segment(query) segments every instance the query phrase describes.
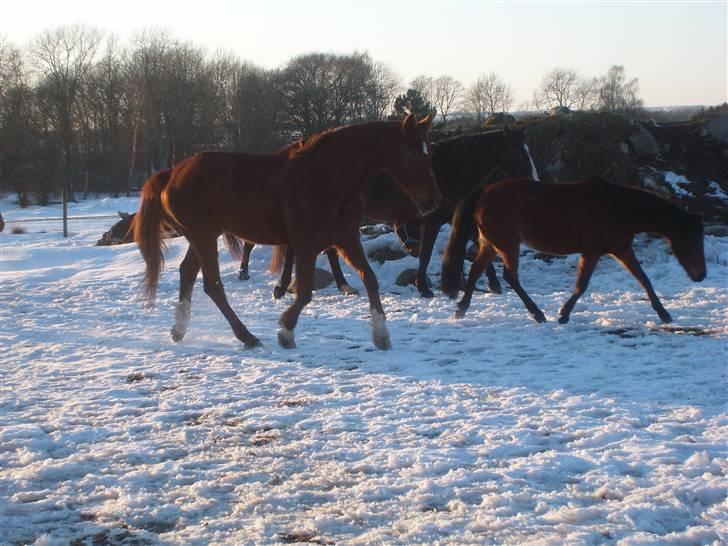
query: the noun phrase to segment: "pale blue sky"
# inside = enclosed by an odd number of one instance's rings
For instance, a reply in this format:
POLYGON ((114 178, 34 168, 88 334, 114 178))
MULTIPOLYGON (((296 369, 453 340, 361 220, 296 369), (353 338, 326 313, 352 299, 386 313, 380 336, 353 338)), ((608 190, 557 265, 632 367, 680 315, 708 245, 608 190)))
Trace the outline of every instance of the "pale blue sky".
POLYGON ((115 33, 122 39, 129 38, 135 30, 152 27, 166 27, 179 39, 191 41, 213 51, 219 48, 235 52, 242 58, 269 69, 281 65, 297 54, 313 51, 337 52, 368 51, 372 57, 390 65, 406 82, 419 74, 438 76, 448 74, 468 85, 484 72, 494 71, 515 88, 517 104, 529 99, 545 73, 556 66, 571 67, 586 76, 600 76, 613 64, 624 64, 628 77, 639 77, 642 98, 648 106, 721 103, 728 100, 728 2, 398 2, 331 2, 310 0, 241 2, 210 0, 142 1, 68 0, 48 2, 5 0, 0 17, 0 33, 21 46, 42 30, 62 24, 89 24, 115 33))

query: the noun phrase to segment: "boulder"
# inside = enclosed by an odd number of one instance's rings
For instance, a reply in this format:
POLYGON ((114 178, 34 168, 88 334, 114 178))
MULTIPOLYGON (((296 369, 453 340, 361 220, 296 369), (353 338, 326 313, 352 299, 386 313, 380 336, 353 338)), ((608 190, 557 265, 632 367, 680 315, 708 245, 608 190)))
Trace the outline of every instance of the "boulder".
MULTIPOLYGON (((334 280, 333 276, 330 272, 320 268, 316 267, 314 270, 313 283, 313 289, 314 291, 322 289, 327 287, 333 284, 334 280)), ((295 276, 294 278, 290 285, 289 284, 288 292, 292 293, 296 293, 296 281, 295 276)))
POLYGON ((408 256, 408 253, 404 249, 391 246, 381 246, 372 250, 368 253, 368 257, 372 260, 382 264, 387 261, 394 261, 408 256))
POLYGON ((712 137, 724 143, 728 144, 728 114, 723 114, 715 117, 706 122, 703 126, 703 129, 712 137))
MULTIPOLYGON (((407 268, 400 273, 394 283, 399 286, 405 286, 414 285, 417 275, 417 269, 413 268, 407 268)), ((427 284, 430 289, 432 287, 432 283, 428 275, 427 278, 427 284)))
POLYGON ((551 108, 547 113, 551 116, 561 116, 566 115, 572 113, 572 111, 569 107, 563 106, 556 106, 551 108))
POLYGON ((504 125, 514 123, 516 122, 516 118, 512 115, 507 113, 502 112, 500 113, 496 113, 488 117, 484 124, 485 127, 490 127, 496 125, 504 125))
POLYGON ((635 154, 638 158, 643 159, 657 156, 661 150, 660 146, 655 137, 640 123, 634 123, 633 127, 634 132, 629 135, 629 142, 635 154))

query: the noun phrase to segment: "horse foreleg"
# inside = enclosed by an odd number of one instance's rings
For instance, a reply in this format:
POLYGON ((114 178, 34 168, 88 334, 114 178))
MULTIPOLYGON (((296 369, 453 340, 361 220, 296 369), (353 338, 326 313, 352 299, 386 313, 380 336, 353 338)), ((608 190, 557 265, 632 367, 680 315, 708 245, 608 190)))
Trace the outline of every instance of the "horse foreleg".
POLYGON ((459 303, 456 313, 456 318, 463 318, 470 304, 477 280, 481 277, 483 270, 492 265, 492 260, 496 254, 495 250, 490 243, 485 242, 481 242, 478 254, 472 264, 469 272, 463 297, 459 303))
POLYGON ((653 308, 657 313, 659 317, 663 322, 668 323, 672 321, 672 317, 665 309, 654 290, 650 281, 640 264, 635 255, 632 247, 629 246, 622 251, 611 253, 634 277, 642 286, 646 292, 653 308))
MULTIPOLYGON (((281 316, 279 323, 281 327, 278 333, 278 341, 281 347, 289 349, 296 347, 293 331, 297 323, 300 314, 303 308, 311 301, 312 297, 313 276, 317 251, 306 248, 297 248, 295 252, 296 284, 296 296, 293 303, 281 316)), ((290 254, 293 254, 293 250, 289 246, 290 254)))
POLYGON ((328 259, 331 271, 339 291, 347 295, 359 295, 359 292, 348 284, 345 278, 338 258, 338 254, 335 248, 332 247, 326 250, 326 254, 328 259))
POLYGON ((439 220, 432 219, 422 220, 421 229, 421 234, 419 263, 417 275, 415 283, 422 297, 431 298, 435 296, 428 283, 427 271, 433 250, 434 244, 442 224, 439 220))
POLYGON ((379 285, 375 274, 369 265, 360 240, 358 232, 355 232, 338 245, 348 263, 359 273, 366 289, 370 304, 371 321, 373 340, 374 345, 381 350, 391 349, 390 337, 386 325, 386 319, 379 294, 379 285))
POLYGON ((239 280, 249 280, 249 267, 250 255, 254 246, 254 244, 246 241, 244 244, 243 253, 240 265, 239 272, 239 280))
POLYGON ((570 298, 565 302, 560 311, 559 323, 564 324, 568 323, 572 311, 579 298, 585 293, 594 270, 599 260, 600 256, 588 256, 582 255, 578 261, 576 287, 570 298))
POLYGON ((291 283, 293 266, 295 261, 295 252, 291 246, 287 246, 286 251, 284 264, 278 284, 274 286, 273 293, 274 299, 280 299, 286 292, 291 283))
POLYGON ((518 275, 519 255, 520 245, 517 243, 506 249, 497 249, 503 260, 504 266, 503 277, 519 296, 527 309, 532 315, 537 322, 542 323, 546 321, 545 315, 524 290, 520 283, 518 275))
POLYGON ((181 341, 186 334, 191 314, 191 297, 196 279, 200 269, 200 262, 198 257, 191 245, 179 267, 180 279, 180 290, 179 299, 175 311, 175 323, 171 329, 171 333, 172 339, 176 342, 181 341))
POLYGON ((237 338, 249 348, 260 345, 259 339, 250 333, 234 312, 228 303, 220 277, 217 248, 217 235, 209 238, 201 238, 190 242, 192 247, 197 254, 203 271, 205 293, 210 297, 227 320, 237 338))

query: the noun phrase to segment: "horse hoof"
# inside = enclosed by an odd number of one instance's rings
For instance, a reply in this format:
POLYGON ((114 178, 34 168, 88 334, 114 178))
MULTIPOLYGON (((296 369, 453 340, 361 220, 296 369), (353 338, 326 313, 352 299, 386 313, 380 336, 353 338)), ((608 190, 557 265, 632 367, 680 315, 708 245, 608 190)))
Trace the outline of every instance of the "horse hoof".
POLYGON ((244 346, 248 349, 252 349, 258 347, 262 347, 262 342, 257 337, 253 336, 251 336, 251 338, 245 341, 244 342, 244 346))
POLYGON ((567 314, 566 316, 561 316, 558 320, 559 324, 566 324, 569 322, 570 318, 567 314))
POLYGON ((239 274, 239 279, 244 281, 250 279, 250 277, 248 273, 243 271, 240 271, 239 274))
POLYGON ((345 284, 338 288, 344 295, 351 296, 359 296, 360 294, 358 290, 354 288, 347 284, 345 284))
POLYGON ((669 323, 673 320, 669 312, 663 310, 663 311, 658 313, 659 317, 663 323, 669 323))
POLYGON ((391 349, 391 342, 389 336, 373 336, 373 342, 376 347, 381 350, 387 350, 391 349))
POLYGON ((420 289, 420 293, 421 297, 426 298, 433 298, 434 294, 432 290, 428 288, 425 289, 421 290, 420 289))
POLYGON ((494 285, 489 285, 489 291, 494 294, 498 294, 499 295, 503 293, 502 285, 498 284, 492 284, 494 285))
POLYGON ((273 295, 274 299, 279 299, 285 295, 285 291, 281 286, 277 285, 276 285, 273 290, 273 295))
POLYGON ((178 342, 182 341, 184 337, 186 332, 183 331, 175 327, 173 327, 170 332, 171 334, 172 339, 174 342, 178 342))
POLYGON ((455 313, 455 318, 460 319, 464 318, 466 313, 466 309, 458 308, 455 313))
POLYGON ((293 331, 283 328, 277 333, 278 341, 279 345, 283 348, 287 349, 291 349, 296 348, 295 340, 293 331))
POLYGON ((539 323, 544 323, 546 322, 546 318, 545 315, 541 312, 538 313, 533 315, 534 320, 539 323))

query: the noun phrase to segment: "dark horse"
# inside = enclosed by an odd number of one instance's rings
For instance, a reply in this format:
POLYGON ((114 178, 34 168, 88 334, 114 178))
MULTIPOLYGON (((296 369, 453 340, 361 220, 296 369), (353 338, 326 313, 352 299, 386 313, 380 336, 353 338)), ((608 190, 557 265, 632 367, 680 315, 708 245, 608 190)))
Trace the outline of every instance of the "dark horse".
POLYGON ((311 300, 313 270, 317 253, 332 246, 338 249, 361 276, 369 296, 374 344, 385 350, 390 344, 376 278, 367 261, 360 241, 358 229, 362 213, 361 195, 370 179, 383 169, 392 176, 424 213, 438 205, 441 198, 432 175, 430 156, 426 152, 426 134, 432 121, 429 116, 418 123, 410 114, 402 121, 383 121, 336 128, 314 136, 302 145, 295 145, 278 153, 260 156, 240 153, 204 152, 186 159, 174 168, 168 181, 154 177, 145 183, 135 228, 135 238, 146 263, 145 285, 148 297, 154 298, 163 261, 160 229, 165 219, 189 240, 190 246, 180 266, 180 294, 171 335, 176 342, 185 336, 190 315, 191 295, 197 274, 202 268, 205 291, 226 318, 237 338, 248 347, 259 345, 259 341, 242 323, 229 305, 221 282, 218 261, 217 239, 224 231, 245 240, 261 244, 290 246, 296 251, 298 287, 296 299, 280 318, 279 343, 285 348, 295 347, 293 331, 301 311, 311 300))
POLYGON ((632 243, 635 234, 645 232, 657 233, 668 240, 677 259, 693 281, 700 282, 707 276, 703 247, 703 227, 701 216, 683 210, 659 196, 644 190, 607 183, 597 177, 567 184, 537 183, 522 179, 507 179, 468 196, 456 212, 450 237, 443 259, 442 290, 452 298, 457 296, 462 275, 466 242, 475 224, 478 231, 480 247, 469 273, 463 298, 458 304, 457 316, 462 318, 469 306, 475 285, 484 268, 498 253, 503 260, 504 278, 516 292, 536 321, 545 322, 545 316, 520 285, 518 278, 519 247, 521 243, 541 252, 557 255, 580 253, 575 291, 560 310, 559 323, 567 323, 574 305, 587 288, 591 276, 600 257, 608 253, 623 265, 645 289, 653 308, 663 322, 671 322, 671 316, 664 308, 634 254, 632 243))
MULTIPOLYGON (((421 294, 426 297, 434 296, 427 282, 427 271, 436 238, 442 225, 449 222, 458 203, 467 193, 505 175, 516 176, 530 176, 538 181, 538 175, 526 143, 524 128, 507 128, 477 134, 452 137, 432 145, 432 164, 438 187, 443 197, 440 206, 422 218, 414 203, 386 173, 375 176, 364 192, 364 216, 377 221, 397 223, 401 226, 417 224, 409 227, 420 232, 419 265, 416 284, 421 294)), ((330 249, 326 251, 339 290, 346 293, 357 293, 346 282, 338 261, 336 250, 330 249)), ((287 250, 281 280, 274 290, 274 297, 283 296, 290 281, 294 258, 293 253, 287 250)), ((240 278, 248 279, 248 261, 252 245, 246 244, 240 269, 240 278)), ((491 264, 487 270, 491 291, 500 292, 500 285, 491 264)), ((275 250, 272 271, 283 262, 280 248, 275 250)))

